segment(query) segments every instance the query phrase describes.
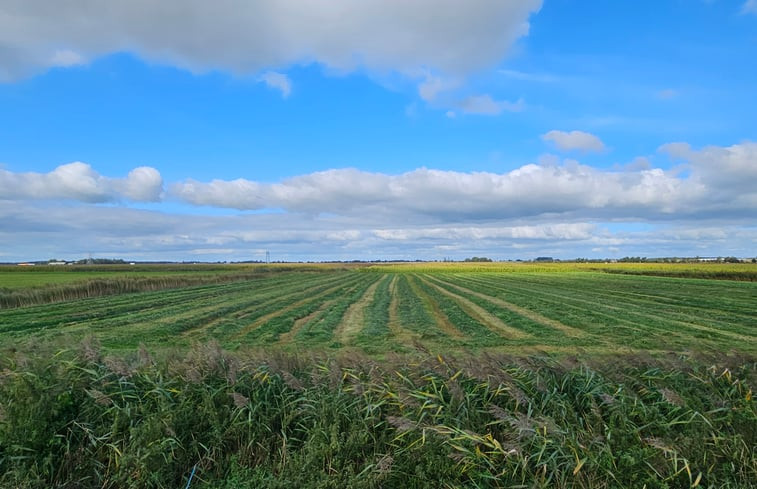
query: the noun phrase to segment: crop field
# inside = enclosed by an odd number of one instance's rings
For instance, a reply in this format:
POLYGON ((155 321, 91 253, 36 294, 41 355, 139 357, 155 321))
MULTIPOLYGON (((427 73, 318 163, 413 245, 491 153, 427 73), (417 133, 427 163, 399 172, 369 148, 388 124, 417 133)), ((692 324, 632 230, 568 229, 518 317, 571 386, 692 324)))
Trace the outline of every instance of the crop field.
POLYGON ((454 272, 424 271, 411 265, 402 271, 385 267, 356 270, 320 269, 285 271, 233 281, 99 297, 0 310, 0 342, 7 345, 58 339, 64 342, 94 335, 107 349, 134 349, 142 343, 150 347, 185 346, 215 338, 224 348, 275 348, 293 351, 356 348, 371 353, 488 349, 509 352, 532 352, 735 351, 754 353, 757 349, 757 283, 749 281, 694 279, 572 270, 525 272, 454 272))
POLYGON ((144 269, 149 275, 92 277, 49 285, 6 287, 0 315, 0 487, 165 488, 405 487, 430 488, 749 488, 757 478, 757 410, 753 397, 757 373, 757 285, 754 265, 564 264, 442 264, 252 266, 194 270, 144 269))

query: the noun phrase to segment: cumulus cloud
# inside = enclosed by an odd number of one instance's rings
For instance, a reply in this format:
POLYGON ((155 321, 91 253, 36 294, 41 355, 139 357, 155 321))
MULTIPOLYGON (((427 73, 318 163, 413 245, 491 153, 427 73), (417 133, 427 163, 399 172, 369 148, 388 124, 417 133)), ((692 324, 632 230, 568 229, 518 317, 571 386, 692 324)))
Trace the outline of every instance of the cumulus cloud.
POLYGON ((605 146, 599 137, 590 133, 575 130, 567 132, 556 130, 552 130, 543 135, 541 139, 554 143, 559 149, 567 151, 574 150, 600 152, 604 150, 605 146))
POLYGON ((673 158, 678 159, 685 159, 689 158, 694 154, 691 147, 688 143, 682 142, 672 142, 661 145, 658 149, 658 153, 659 152, 667 154, 673 158))
POLYGON ((109 202, 123 199, 148 202, 160 200, 163 186, 161 175, 156 169, 149 167, 137 167, 124 178, 111 178, 100 175, 90 165, 80 162, 74 162, 59 166, 49 173, 38 173, 34 172, 16 173, 0 168, 0 199, 9 200, 51 200, 62 199, 93 203, 109 202))
POLYGON ((82 55, 70 50, 59 50, 54 52, 50 61, 50 65, 56 67, 67 67, 85 64, 87 62, 82 55))
POLYGON ((691 167, 693 177, 713 190, 719 190, 726 197, 747 193, 753 195, 757 195, 757 144, 751 141, 726 147, 708 146, 696 151, 685 145, 679 145, 676 152, 667 146, 668 152, 672 152, 686 159, 691 167))
POLYGON ((283 98, 287 98, 290 94, 292 85, 290 78, 286 75, 278 72, 269 71, 260 76, 260 80, 264 82, 269 87, 277 90, 281 92, 283 98))
POLYGON ((497 219, 544 215, 551 213, 578 213, 595 216, 613 213, 619 215, 652 214, 667 214, 684 208, 705 189, 701 185, 680 179, 659 169, 646 169, 635 172, 608 172, 569 161, 565 164, 549 166, 530 164, 504 174, 481 172, 464 173, 423 168, 398 175, 365 172, 354 169, 332 170, 294 177, 278 183, 269 184, 246 180, 201 182, 188 181, 175 184, 169 189, 172 195, 190 204, 228 207, 245 210, 280 209, 300 213, 375 216, 422 216, 440 221, 497 219))
POLYGON ((311 215, 330 214, 390 221, 397 218, 444 222, 467 220, 508 219, 550 215, 575 216, 594 219, 609 217, 646 219, 691 218, 726 211, 747 214, 757 211, 757 143, 746 142, 728 147, 710 146, 697 151, 682 142, 665 145, 659 150, 681 157, 689 171, 683 174, 654 167, 648 158, 638 158, 628 165, 612 170, 595 168, 570 159, 546 158, 539 164, 528 164, 505 173, 447 171, 423 168, 396 175, 350 169, 336 169, 297 176, 275 183, 265 183, 244 179, 201 182, 190 180, 176 183, 169 188, 170 195, 189 204, 249 210, 282 209, 286 211, 311 215))
POLYGON ((503 173, 446 171, 424 168, 396 175, 352 169, 338 169, 297 176, 272 183, 244 179, 204 181, 187 180, 170 185, 166 195, 183 203, 246 210, 256 212, 209 213, 184 209, 182 215, 131 209, 127 206, 59 205, 58 198, 88 203, 118 200, 148 201, 161 197, 161 176, 154 168, 138 167, 122 178, 106 178, 84 163, 68 163, 48 173, 15 173, 0 169, 0 242, 13 244, 0 250, 5 259, 80 258, 88 253, 134 259, 173 259, 240 260, 264 258, 265 249, 281 260, 370 259, 438 259, 443 257, 490 256, 494 258, 528 258, 545 255, 569 258, 584 256, 673 256, 688 255, 753 256, 757 230, 753 224, 757 209, 757 143, 745 142, 736 145, 694 148, 684 142, 662 146, 659 152, 674 155, 689 169, 686 173, 656 169, 654 156, 614 169, 590 167, 574 160, 551 157, 503 173))
POLYGON ((264 0, 253 2, 242 0, 225 0, 214 2, 203 0, 135 0, 127 2, 61 2, 57 0, 6 0, 0 7, 0 80, 11 81, 54 66, 77 64, 114 52, 127 51, 151 61, 171 64, 197 72, 218 69, 238 74, 257 74, 268 67, 317 62, 340 71, 363 69, 378 72, 394 71, 422 81, 429 72, 453 78, 463 76, 500 62, 514 41, 529 33, 529 16, 540 9, 542 0, 468 0, 462 9, 459 0, 383 0, 337 1, 264 0))
POLYGON ((747 142, 726 147, 714 146, 708 146, 696 151, 687 143, 677 142, 663 145, 657 151, 664 153, 677 160, 683 160, 692 172, 692 178, 713 190, 718 190, 724 193, 735 195, 745 192, 751 193, 757 193, 757 143, 747 142))
POLYGON ((516 102, 512 102, 494 99, 488 94, 483 95, 469 96, 461 101, 459 105, 461 111, 468 114, 491 115, 498 115, 505 111, 516 112, 523 110, 525 103, 521 98, 516 102))

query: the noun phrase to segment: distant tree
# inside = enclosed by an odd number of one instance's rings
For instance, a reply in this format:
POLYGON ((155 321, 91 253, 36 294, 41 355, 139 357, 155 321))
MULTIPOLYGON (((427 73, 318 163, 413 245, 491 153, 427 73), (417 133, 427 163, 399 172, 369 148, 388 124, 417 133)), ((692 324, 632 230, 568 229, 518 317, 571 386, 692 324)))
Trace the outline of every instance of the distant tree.
POLYGON ((465 259, 464 262, 492 262, 492 259, 485 257, 474 257, 468 258, 465 259))

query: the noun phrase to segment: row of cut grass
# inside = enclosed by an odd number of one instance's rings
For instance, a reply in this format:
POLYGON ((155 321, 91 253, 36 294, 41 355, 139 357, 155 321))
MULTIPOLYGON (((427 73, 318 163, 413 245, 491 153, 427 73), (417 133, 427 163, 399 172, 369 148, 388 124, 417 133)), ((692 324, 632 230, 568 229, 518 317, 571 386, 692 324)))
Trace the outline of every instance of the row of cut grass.
POLYGON ((616 349, 753 351, 757 338, 755 334, 757 302, 755 284, 747 282, 709 281, 585 273, 536 274, 496 273, 379 274, 332 270, 323 272, 286 272, 265 275, 250 280, 96 298, 0 311, 0 344, 29 344, 46 338, 77 339, 94 333, 108 348, 131 348, 142 342, 153 345, 184 346, 213 337, 231 347, 250 346, 294 348, 355 346, 376 353, 419 349, 478 348, 616 349))
MULTIPOLYGON (((544 284, 528 285, 528 277, 508 276, 465 276, 455 278, 460 283, 475 290, 486 290, 488 294, 496 296, 576 328, 583 329, 597 337, 641 348, 653 348, 657 342, 683 348, 694 340, 695 344, 705 347, 715 347, 725 345, 736 347, 745 340, 751 338, 749 325, 741 325, 739 318, 734 318, 726 327, 699 322, 686 323, 666 316, 663 309, 658 313, 649 313, 649 308, 617 301, 613 302, 593 297, 593 289, 579 288, 566 292, 557 293, 544 284)), ((598 277, 596 285, 598 291, 602 290, 602 277, 598 277)), ((560 277, 562 283, 568 288, 571 281, 560 277)), ((685 288, 685 284, 677 284, 685 288)))

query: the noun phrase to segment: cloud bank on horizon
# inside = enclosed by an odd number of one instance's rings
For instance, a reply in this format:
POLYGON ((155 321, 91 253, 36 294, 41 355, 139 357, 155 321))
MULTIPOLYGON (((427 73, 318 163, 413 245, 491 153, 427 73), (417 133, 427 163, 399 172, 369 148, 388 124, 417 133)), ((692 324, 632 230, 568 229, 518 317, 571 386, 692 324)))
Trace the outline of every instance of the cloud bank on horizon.
MULTIPOLYGON (((0 127, 0 261, 80 257, 87 253, 136 259, 258 260, 269 249, 281 260, 428 259, 489 255, 494 258, 734 255, 757 256, 757 137, 746 125, 730 139, 702 118, 683 128, 691 106, 726 120, 728 115, 715 108, 717 80, 699 87, 668 74, 651 87, 643 76, 632 87, 593 69, 612 65, 619 51, 604 51, 599 38, 557 50, 570 19, 548 0, 468 1, 463 9, 457 0, 270 1, 60 2, 52 0, 12 0, 0 6, 0 103, 12 108, 14 121, 0 127), (599 85, 646 102, 619 107, 617 116, 598 113, 599 85), (122 105, 93 95, 122 79, 135 95, 122 105), (258 148, 272 142, 267 154, 288 154, 261 178, 258 174, 270 162, 239 142, 254 137, 258 148), (182 144, 213 159, 176 159, 174 147, 182 144), (186 93, 157 117, 132 117, 133 104, 150 114, 186 93), (26 162, 25 152, 34 153, 33 137, 41 141, 46 153, 26 162), (134 164, 113 147, 138 156, 134 164), (161 71, 162 67, 179 68, 190 75, 161 71), (354 144, 350 159, 337 151, 354 144), (118 53, 131 53, 137 61, 123 61, 118 53), (381 98, 365 111, 368 97, 381 98), (49 104, 31 102, 49 96, 49 104), (105 121, 100 134, 95 120, 105 121)), ((747 0, 722 15, 731 22, 754 25, 754 0, 747 0)), ((757 78, 754 68, 745 68, 728 89, 746 97, 757 78)))

